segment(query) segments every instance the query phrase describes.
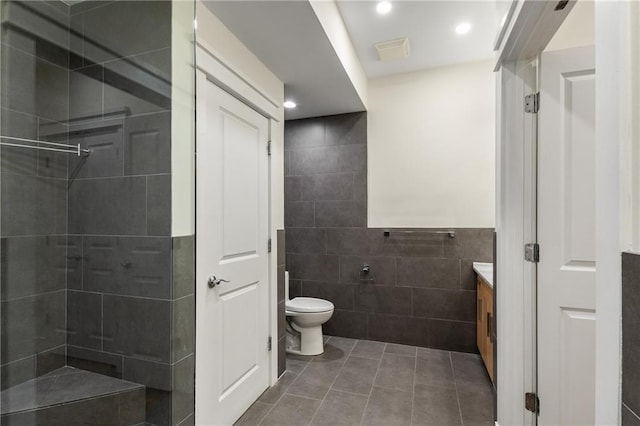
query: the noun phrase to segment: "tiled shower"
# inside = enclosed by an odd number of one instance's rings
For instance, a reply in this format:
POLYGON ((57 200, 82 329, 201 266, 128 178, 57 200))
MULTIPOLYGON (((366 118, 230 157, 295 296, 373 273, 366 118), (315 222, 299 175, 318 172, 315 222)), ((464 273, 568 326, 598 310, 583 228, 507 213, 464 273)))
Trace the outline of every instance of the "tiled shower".
POLYGON ((325 333, 334 336, 364 339, 464 352, 476 352, 476 279, 472 267, 473 261, 488 262, 493 261, 493 228, 487 228, 388 228, 367 228, 367 115, 365 112, 287 121, 285 127, 285 191, 286 267, 290 272, 291 298, 299 295, 327 299, 335 305, 334 315, 323 327, 325 333), (362 271, 367 264, 369 272, 362 271))
MULTIPOLYGON (((194 235, 172 235, 171 175, 172 117, 172 1, 118 1, 84 2, 0 1, 2 25, 1 64, 1 201, 0 210, 1 350, 2 424, 66 424, 73 419, 100 424, 146 424, 161 425, 193 424, 194 358, 194 235), (62 147, 56 144, 78 145, 91 151, 88 156, 47 150, 62 147), (42 391, 50 382, 59 386, 49 393, 42 391)), ((194 8, 189 1, 180 7, 194 8)))

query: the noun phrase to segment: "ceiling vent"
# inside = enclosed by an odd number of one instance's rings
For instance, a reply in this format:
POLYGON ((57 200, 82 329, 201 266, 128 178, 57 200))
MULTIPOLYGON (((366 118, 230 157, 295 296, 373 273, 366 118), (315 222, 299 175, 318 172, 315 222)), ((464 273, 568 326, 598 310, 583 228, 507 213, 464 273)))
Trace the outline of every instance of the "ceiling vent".
POLYGON ((409 39, 405 37, 406 38, 392 40, 378 43, 375 46, 380 61, 387 61, 401 59, 408 57, 410 53, 409 39))

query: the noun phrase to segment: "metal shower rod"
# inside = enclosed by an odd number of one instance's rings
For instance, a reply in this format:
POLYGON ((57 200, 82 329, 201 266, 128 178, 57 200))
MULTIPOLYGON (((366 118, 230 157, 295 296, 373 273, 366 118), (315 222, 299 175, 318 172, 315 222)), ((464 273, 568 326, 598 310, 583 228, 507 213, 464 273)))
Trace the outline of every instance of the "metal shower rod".
POLYGON ((50 151, 77 154, 77 156, 88 156, 90 153, 90 149, 83 149, 80 144, 75 145, 58 143, 54 142, 35 140, 31 139, 0 135, 0 139, 5 139, 20 142, 39 144, 43 144, 62 148, 56 148, 33 145, 25 145, 16 143, 0 141, 0 145, 10 146, 15 147, 50 151))

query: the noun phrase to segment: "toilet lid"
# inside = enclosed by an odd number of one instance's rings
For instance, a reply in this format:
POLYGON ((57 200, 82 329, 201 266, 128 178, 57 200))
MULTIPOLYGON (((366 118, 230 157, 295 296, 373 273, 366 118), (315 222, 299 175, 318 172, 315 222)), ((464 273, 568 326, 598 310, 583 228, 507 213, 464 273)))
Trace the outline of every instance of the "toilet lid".
POLYGON ((322 299, 306 297, 297 297, 286 302, 286 309, 293 312, 308 313, 313 313, 331 311, 335 306, 330 302, 326 300, 322 299))

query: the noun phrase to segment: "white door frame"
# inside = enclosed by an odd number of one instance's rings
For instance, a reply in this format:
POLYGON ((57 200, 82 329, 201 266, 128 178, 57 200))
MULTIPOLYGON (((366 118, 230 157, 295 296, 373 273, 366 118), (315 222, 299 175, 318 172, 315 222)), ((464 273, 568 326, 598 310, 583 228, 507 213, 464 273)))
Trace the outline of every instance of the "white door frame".
MULTIPOLYGON (((631 97, 639 95, 640 43, 637 36, 640 23, 640 13, 635 2, 596 0, 595 15, 596 85, 596 238, 598 242, 596 287, 596 424, 609 425, 619 424, 620 414, 621 334, 621 279, 620 252, 640 247, 640 232, 634 225, 640 214, 640 182, 636 163, 640 149, 639 136, 633 130, 633 115, 640 114, 640 106, 631 102, 631 97)), ((527 231, 532 225, 533 212, 525 212, 525 204, 532 177, 525 173, 525 130, 521 99, 524 85, 523 68, 518 65, 519 61, 536 57, 551 39, 574 4, 569 3, 563 14, 554 13, 555 1, 514 0, 503 32, 498 39, 497 118, 496 227, 498 234, 497 273, 498 397, 498 422, 502 424, 534 424, 535 418, 525 411, 523 401, 528 383, 533 383, 535 376, 531 368, 526 346, 534 332, 530 314, 534 301, 531 296, 533 275, 523 267, 522 256, 527 231)))
MULTIPOLYGON (((205 73, 208 79, 227 92, 269 119, 269 141, 277 137, 276 127, 281 125, 280 120, 281 110, 277 102, 225 63, 224 59, 197 42, 196 49, 196 68, 205 73)), ((270 385, 275 384, 278 378, 277 373, 277 352, 278 330, 277 295, 277 269, 275 263, 276 250, 272 250, 268 255, 269 271, 268 275, 269 297, 269 328, 274 344, 274 348, 269 355, 270 359, 269 364, 270 371, 269 375, 270 385)), ((273 200, 272 185, 272 162, 270 158, 269 165, 269 196, 269 237, 275 241, 274 219, 272 215, 272 204, 273 200)), ((196 324, 196 336, 197 332, 199 324, 196 324)), ((204 283, 196 283, 196 285, 204 285, 204 283)), ((196 92, 196 97, 200 95, 196 92)))

